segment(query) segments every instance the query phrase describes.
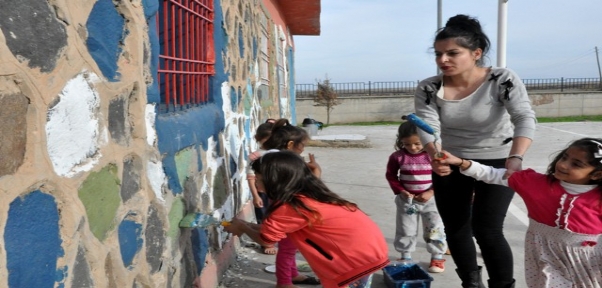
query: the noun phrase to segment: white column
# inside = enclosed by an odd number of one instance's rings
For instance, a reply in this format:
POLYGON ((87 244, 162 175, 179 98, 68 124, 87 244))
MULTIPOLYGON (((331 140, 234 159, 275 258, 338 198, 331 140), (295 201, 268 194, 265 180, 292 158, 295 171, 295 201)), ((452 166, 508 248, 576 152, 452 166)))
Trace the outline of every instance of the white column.
POLYGON ((506 51, 507 29, 507 5, 508 0, 499 0, 498 13, 498 27, 497 56, 497 66, 506 68, 506 51))
MULTIPOLYGON (((443 27, 442 22, 442 0, 437 0, 437 32, 443 27)), ((438 74, 441 72, 438 66, 437 65, 436 74, 438 74)))

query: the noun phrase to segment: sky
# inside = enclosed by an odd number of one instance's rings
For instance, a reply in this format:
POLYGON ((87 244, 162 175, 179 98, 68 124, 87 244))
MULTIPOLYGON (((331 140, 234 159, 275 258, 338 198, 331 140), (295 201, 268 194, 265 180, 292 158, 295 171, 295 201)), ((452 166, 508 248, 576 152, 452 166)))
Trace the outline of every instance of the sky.
MULTIPOLYGON (((437 26, 437 0, 321 0, 321 11, 320 20, 321 32, 319 36, 294 35, 295 57, 295 84, 309 84, 328 78, 334 83, 357 82, 416 81, 435 75, 437 70, 432 48, 437 26)), ((509 0, 507 4, 507 27, 506 66, 525 79, 560 78, 600 78, 594 47, 598 47, 598 54, 602 63, 602 0, 509 0)), ((491 41, 491 50, 486 58, 488 66, 497 66, 498 0, 442 0, 442 26, 450 17, 460 14, 466 14, 477 18, 491 41)))

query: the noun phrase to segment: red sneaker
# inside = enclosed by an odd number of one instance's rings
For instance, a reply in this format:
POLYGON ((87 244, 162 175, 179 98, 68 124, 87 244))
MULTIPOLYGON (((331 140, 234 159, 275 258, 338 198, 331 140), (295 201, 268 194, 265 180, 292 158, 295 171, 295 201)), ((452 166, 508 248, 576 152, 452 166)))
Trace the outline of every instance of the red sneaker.
POLYGON ((444 262, 447 260, 443 259, 431 259, 430 265, 428 269, 430 273, 441 273, 445 271, 445 267, 444 262))

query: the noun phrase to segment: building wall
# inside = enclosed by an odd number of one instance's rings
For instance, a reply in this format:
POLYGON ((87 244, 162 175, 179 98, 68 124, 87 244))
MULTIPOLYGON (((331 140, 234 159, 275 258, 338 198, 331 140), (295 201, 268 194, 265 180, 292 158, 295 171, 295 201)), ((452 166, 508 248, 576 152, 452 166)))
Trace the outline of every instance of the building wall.
MULTIPOLYGON (((359 122, 400 121, 401 116, 414 112, 414 98, 410 95, 394 95, 396 96, 340 97, 341 104, 335 106, 330 115, 330 124, 341 124, 359 122)), ((538 117, 556 117, 590 115, 602 115, 602 93, 580 92, 582 93, 533 93, 529 95, 534 109, 538 117)), ((305 118, 312 118, 325 123, 327 117, 326 108, 321 106, 314 106, 315 102, 311 99, 296 99, 296 116, 299 124, 305 118)))
MULTIPOLYGON (((21 0, 0 2, 0 107, 4 108, 0 115, 0 217, 0 287, 193 287, 215 287, 233 255, 234 243, 218 227, 198 228, 179 228, 179 222, 186 213, 199 212, 221 218, 232 218, 235 214, 248 212, 249 191, 245 178, 246 156, 257 147, 252 138, 254 129, 264 118, 294 115, 294 101, 290 101, 290 76, 279 79, 286 93, 274 94, 278 87, 272 87, 264 99, 257 97, 259 83, 258 40, 260 15, 265 14, 269 30, 285 39, 271 42, 270 57, 276 57, 276 43, 291 52, 292 40, 276 5, 266 0, 215 0, 215 74, 210 80, 210 102, 178 112, 159 112, 160 100, 157 76, 159 45, 155 23, 160 0, 113 1, 109 0, 52 1, 21 0)), ((292 67, 292 53, 283 53, 284 67, 292 67)), ((276 66, 270 66, 272 77, 276 77, 276 66)))

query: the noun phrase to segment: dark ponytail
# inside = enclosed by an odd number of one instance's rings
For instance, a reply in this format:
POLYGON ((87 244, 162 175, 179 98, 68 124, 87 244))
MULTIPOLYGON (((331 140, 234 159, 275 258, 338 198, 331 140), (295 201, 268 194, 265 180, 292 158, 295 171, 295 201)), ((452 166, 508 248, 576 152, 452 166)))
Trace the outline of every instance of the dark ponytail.
POLYGON ((305 130, 290 124, 288 120, 283 118, 276 121, 273 125, 270 137, 263 143, 262 147, 267 150, 272 149, 284 150, 287 149, 288 142, 292 141, 294 145, 299 145, 305 141, 309 140, 309 136, 305 130))

